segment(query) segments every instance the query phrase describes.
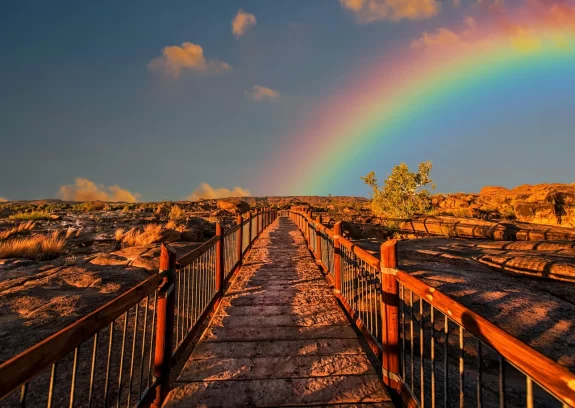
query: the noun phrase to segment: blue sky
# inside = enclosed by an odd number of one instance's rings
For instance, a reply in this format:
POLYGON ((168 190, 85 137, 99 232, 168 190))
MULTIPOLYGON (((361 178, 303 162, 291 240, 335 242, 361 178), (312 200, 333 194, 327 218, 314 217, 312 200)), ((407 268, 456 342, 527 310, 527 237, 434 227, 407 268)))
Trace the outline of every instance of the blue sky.
MULTIPOLYGON (((338 0, 290 1, 138 1, 104 1, 94 2, 21 0, 2 3, 0 14, 0 197, 14 200, 56 197, 62 185, 73 185, 78 177, 92 181, 100 190, 116 184, 148 201, 185 198, 204 181, 215 188, 240 186, 255 195, 299 193, 282 189, 281 180, 274 191, 263 191, 255 182, 262 171, 273 174, 274 168, 262 168, 262 157, 290 154, 277 150, 292 125, 301 123, 360 68, 368 65, 399 44, 407 44, 425 31, 452 25, 467 15, 484 12, 474 4, 463 2, 458 8, 445 1, 439 12, 418 18, 383 16, 371 22, 361 21, 362 17, 338 0), (187 42, 201 46, 208 66, 205 71, 183 68, 177 78, 148 66, 153 59, 161 57, 163 48, 187 42), (258 20, 240 36, 233 36, 231 23, 240 8, 258 20), (265 94, 254 101, 254 85, 278 92, 273 98, 265 94), (226 62, 231 69, 211 69, 226 62)), ((404 132, 417 133, 412 143, 388 142, 366 153, 364 161, 351 165, 346 177, 317 194, 367 195, 369 190, 358 177, 372 170, 383 175, 402 160, 415 167, 418 161, 431 160, 435 164, 433 175, 439 191, 477 191, 485 184, 511 186, 526 183, 575 181, 574 73, 562 72, 561 81, 546 80, 535 88, 510 90, 510 98, 494 101, 487 95, 472 95, 467 104, 452 100, 451 113, 430 114, 413 122, 404 132), (525 97, 536 90, 538 97, 525 97)), ((538 82, 540 72, 526 80, 538 82)), ((407 0, 429 4, 435 0, 407 0)))

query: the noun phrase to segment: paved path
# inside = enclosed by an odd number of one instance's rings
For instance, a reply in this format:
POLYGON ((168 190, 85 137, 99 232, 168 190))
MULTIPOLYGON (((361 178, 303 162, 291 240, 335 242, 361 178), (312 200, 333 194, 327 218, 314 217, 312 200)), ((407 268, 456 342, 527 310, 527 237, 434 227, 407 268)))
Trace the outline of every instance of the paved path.
POLYGON ((237 278, 224 298, 216 315, 206 333, 186 364, 165 403, 164 407, 228 407, 251 406, 263 407, 292 406, 338 406, 393 407, 388 394, 362 348, 355 333, 306 247, 302 236, 293 222, 287 218, 279 218, 257 241, 237 278))

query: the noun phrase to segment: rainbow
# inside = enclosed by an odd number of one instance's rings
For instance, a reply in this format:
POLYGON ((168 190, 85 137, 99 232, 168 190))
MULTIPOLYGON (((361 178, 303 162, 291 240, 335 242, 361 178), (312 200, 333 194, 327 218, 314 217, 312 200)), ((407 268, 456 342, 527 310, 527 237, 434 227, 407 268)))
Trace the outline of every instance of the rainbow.
POLYGON ((385 142, 395 130, 407 121, 414 121, 427 108, 455 98, 463 98, 471 90, 497 83, 498 78, 516 76, 564 64, 575 67, 575 21, 525 16, 517 12, 518 24, 513 26, 496 23, 486 24, 482 30, 477 29, 474 20, 456 30, 444 30, 435 37, 427 36, 427 44, 408 46, 384 57, 378 63, 351 76, 355 79, 345 86, 321 108, 313 111, 308 119, 294 130, 281 150, 290 152, 289 159, 294 165, 283 163, 283 169, 290 169, 284 183, 269 177, 269 171, 279 163, 277 157, 266 164, 266 177, 261 181, 268 191, 277 191, 279 183, 283 194, 301 195, 324 194, 337 189, 337 178, 348 170, 346 163, 359 161, 366 150, 385 142))

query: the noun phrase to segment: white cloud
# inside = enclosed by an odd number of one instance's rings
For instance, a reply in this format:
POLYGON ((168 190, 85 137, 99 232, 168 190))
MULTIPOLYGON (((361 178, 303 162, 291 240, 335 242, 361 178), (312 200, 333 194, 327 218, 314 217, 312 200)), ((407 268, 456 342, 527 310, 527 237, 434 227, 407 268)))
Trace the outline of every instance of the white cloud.
POLYGON ((199 45, 189 42, 185 42, 180 46, 177 45, 164 47, 162 51, 162 56, 153 59, 148 65, 149 70, 161 72, 177 80, 183 70, 187 70, 195 72, 221 72, 231 70, 231 66, 224 62, 216 60, 208 60, 205 58, 203 48, 199 45))
POLYGON ((244 91, 244 94, 250 99, 257 102, 267 100, 272 101, 276 100, 280 97, 280 93, 278 91, 265 87, 259 85, 255 85, 251 90, 244 91))
POLYGON ((73 185, 64 185, 59 188, 58 197, 66 201, 113 201, 136 202, 142 196, 138 193, 133 193, 127 190, 123 189, 117 185, 106 187, 102 185, 99 185, 87 179, 78 177, 73 185))
POLYGON ((358 23, 368 23, 386 20, 399 21, 405 19, 412 20, 430 18, 438 14, 440 7, 440 3, 436 0, 340 0, 341 6, 354 14, 358 23))
POLYGON ((238 38, 244 35, 251 28, 256 25, 256 18, 254 14, 244 12, 242 9, 239 9, 236 16, 232 19, 232 32, 235 37, 238 38))
POLYGON ((237 186, 232 189, 222 188, 214 188, 206 183, 201 183, 186 199, 190 201, 196 201, 202 199, 213 199, 235 197, 246 197, 251 195, 250 191, 243 188, 237 186))

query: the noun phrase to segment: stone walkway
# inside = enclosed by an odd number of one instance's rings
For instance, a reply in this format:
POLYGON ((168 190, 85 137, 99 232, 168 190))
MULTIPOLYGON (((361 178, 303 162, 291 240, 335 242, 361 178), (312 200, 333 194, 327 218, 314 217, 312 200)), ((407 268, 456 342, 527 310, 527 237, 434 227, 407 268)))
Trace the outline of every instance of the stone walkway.
POLYGON ((380 379, 364 352, 354 331, 306 247, 303 237, 293 222, 287 218, 279 218, 258 239, 236 280, 226 295, 207 331, 183 369, 165 403, 164 407, 234 407, 245 406, 256 407, 303 406, 394 407, 380 379))

